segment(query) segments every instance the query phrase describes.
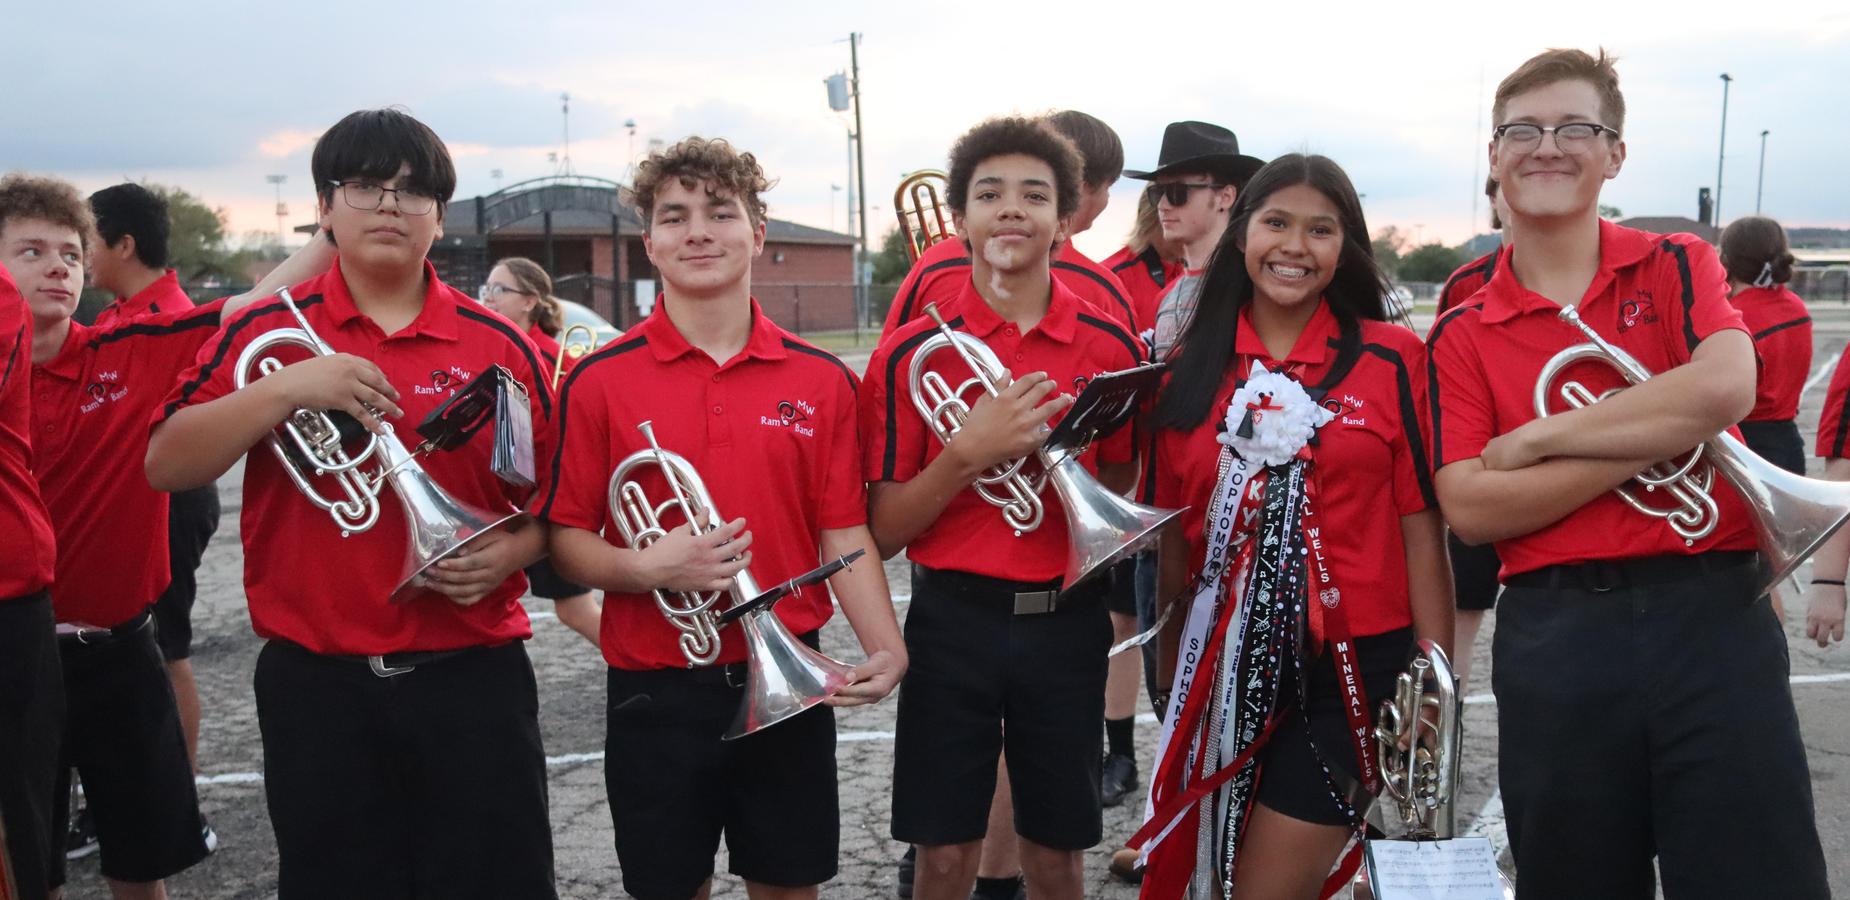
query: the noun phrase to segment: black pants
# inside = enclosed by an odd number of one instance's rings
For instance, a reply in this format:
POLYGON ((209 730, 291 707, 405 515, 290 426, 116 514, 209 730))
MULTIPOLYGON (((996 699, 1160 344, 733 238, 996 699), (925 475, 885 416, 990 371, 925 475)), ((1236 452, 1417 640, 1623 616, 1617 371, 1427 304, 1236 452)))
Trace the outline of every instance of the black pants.
POLYGON ((41 591, 27 597, 0 599, 0 818, 4 819, 7 852, 20 900, 43 900, 54 883, 61 882, 65 830, 54 814, 59 769, 59 745, 64 726, 65 704, 62 669, 54 631, 54 619, 48 593, 41 591))
POLYGON ((1744 441, 1754 452, 1783 469, 1801 475, 1805 474, 1806 455, 1804 442, 1794 421, 1788 420, 1742 421, 1739 425, 1744 441))
POLYGON ((1758 568, 1736 553, 1728 564, 1704 565, 1720 553, 1614 566, 1561 567, 1512 577, 1499 603, 1492 682, 1499 707, 1500 780, 1521 900, 1649 900, 1653 895, 1653 856, 1659 861, 1667 900, 1768 898, 1818 900, 1830 897, 1814 814, 1807 760, 1789 687, 1786 639, 1765 597, 1756 597, 1758 568))
POLYGON ((197 592, 196 572, 207 546, 218 527, 221 513, 216 483, 172 494, 170 499, 169 538, 170 584, 157 600, 153 609, 157 631, 157 640, 165 660, 172 662, 190 658, 192 639, 192 614, 197 592))
POLYGON ((539 733, 535 679, 522 643, 476 648, 389 678, 376 675, 364 661, 318 655, 291 643, 272 640, 259 654, 254 681, 264 751, 266 796, 279 851, 279 895, 283 900, 337 898, 356 900, 549 900, 556 897, 543 750, 539 733))

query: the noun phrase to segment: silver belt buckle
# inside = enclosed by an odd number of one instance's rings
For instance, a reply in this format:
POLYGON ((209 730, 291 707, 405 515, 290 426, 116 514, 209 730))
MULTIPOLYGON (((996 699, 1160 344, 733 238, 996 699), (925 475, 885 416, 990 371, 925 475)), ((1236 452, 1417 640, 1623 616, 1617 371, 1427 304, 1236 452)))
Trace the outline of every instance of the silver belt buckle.
POLYGON ((382 679, 414 671, 415 666, 392 667, 385 664, 383 655, 375 655, 366 657, 373 674, 382 679))
POLYGON ((1014 596, 1014 615, 1032 615, 1052 612, 1055 608, 1059 592, 1055 590, 1045 590, 1041 591, 1017 592, 1014 596))

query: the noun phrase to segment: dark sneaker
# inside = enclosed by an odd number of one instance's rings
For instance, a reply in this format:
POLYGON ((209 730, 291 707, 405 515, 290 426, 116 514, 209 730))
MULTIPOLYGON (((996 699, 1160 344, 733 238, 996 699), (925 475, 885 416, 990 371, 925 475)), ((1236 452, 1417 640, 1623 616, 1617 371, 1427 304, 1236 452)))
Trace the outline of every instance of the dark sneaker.
POLYGON ((1103 762, 1101 778, 1101 795, 1102 805, 1108 808, 1117 806, 1123 803, 1129 794, 1139 786, 1137 765, 1131 756, 1120 754, 1107 754, 1103 762))
POLYGON ((71 821, 67 838, 67 845, 65 853, 67 860, 79 860, 98 851, 98 842, 93 817, 87 805, 78 808, 71 821))
POLYGON ((898 863, 897 868, 897 896, 902 900, 910 900, 913 895, 916 859, 916 845, 909 845, 907 850, 898 863))

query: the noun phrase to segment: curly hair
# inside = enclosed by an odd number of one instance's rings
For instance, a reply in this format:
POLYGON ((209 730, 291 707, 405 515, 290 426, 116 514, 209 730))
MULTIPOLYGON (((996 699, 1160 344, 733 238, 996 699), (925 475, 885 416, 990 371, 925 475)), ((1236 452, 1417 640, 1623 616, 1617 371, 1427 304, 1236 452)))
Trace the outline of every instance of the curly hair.
POLYGON ((727 140, 691 136, 665 149, 651 154, 638 166, 631 192, 631 203, 641 217, 645 231, 650 228, 658 193, 671 177, 690 191, 703 186, 709 198, 739 198, 754 226, 762 225, 769 209, 759 195, 772 188, 775 182, 767 178, 753 153, 737 151, 727 140))
POLYGON ((0 233, 12 219, 38 219, 71 228, 78 233, 84 254, 88 257, 95 228, 94 217, 87 202, 74 186, 60 179, 14 172, 0 178, 0 233))
POLYGON ((965 214, 970 184, 977 166, 987 160, 1006 155, 1024 155, 1044 161, 1054 172, 1057 216, 1064 219, 1074 214, 1078 206, 1082 164, 1082 157, 1072 141, 1055 130, 1045 120, 1013 116, 990 119, 979 124, 958 138, 950 151, 947 202, 958 216, 965 214))

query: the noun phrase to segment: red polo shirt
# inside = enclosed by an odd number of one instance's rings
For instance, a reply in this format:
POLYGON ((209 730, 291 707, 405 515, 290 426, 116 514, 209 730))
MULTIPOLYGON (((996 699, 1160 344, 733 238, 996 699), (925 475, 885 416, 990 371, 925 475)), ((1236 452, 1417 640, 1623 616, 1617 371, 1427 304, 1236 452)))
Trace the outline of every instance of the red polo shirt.
POLYGON ((1457 269, 1446 281, 1440 293, 1435 319, 1462 303, 1480 290, 1489 282, 1497 267, 1502 254, 1503 247, 1500 243, 1493 251, 1457 269))
POLYGON ((1804 383, 1809 375, 1813 349, 1811 320, 1805 302, 1784 285, 1767 288, 1745 288, 1729 299, 1740 313, 1753 339, 1762 364, 1756 392, 1756 402, 1746 421, 1789 421, 1796 417, 1804 383))
MULTIPOLYGON (((265 439, 246 454, 240 525, 245 555, 245 585, 254 630, 265 639, 283 638, 321 654, 363 655, 456 649, 530 637, 529 622, 518 600, 527 587, 519 570, 483 599, 467 609, 429 591, 395 605, 388 598, 403 574, 408 534, 401 505, 390 487, 380 492, 380 517, 370 530, 344 538, 332 518, 297 490, 265 439)), ((389 336, 355 306, 337 259, 331 270, 290 289, 312 329, 336 351, 372 359, 401 394, 397 402, 406 414, 393 425, 407 447, 416 447, 415 425, 489 365, 503 365, 528 387, 538 461, 549 448, 552 403, 536 348, 512 324, 440 281, 427 262, 425 305, 411 324, 389 336)), ((183 407, 211 402, 235 390, 235 366, 245 346, 268 330, 296 327, 296 321, 279 300, 269 299, 240 311, 205 348, 153 419, 156 425, 183 407)), ((527 495, 498 480, 490 471, 493 427, 481 429, 458 449, 418 456, 417 464, 456 499, 496 513, 519 510, 527 495)), ((288 364, 310 355, 289 346, 275 353, 288 364)))
MULTIPOLYGON (((1046 372, 1065 393, 1076 394, 1093 375, 1132 367, 1142 358, 1141 344, 1113 322, 1092 314, 1063 281, 1053 278, 1049 310, 1026 334, 991 310, 968 277, 952 307, 958 317, 946 321, 955 329, 979 336, 1012 373, 1046 372)), ((1037 530, 1016 537, 998 509, 980 498, 972 486, 957 494, 936 521, 907 547, 908 558, 922 565, 1020 581, 1045 581, 1063 576, 1067 553, 1067 530, 1059 499, 1050 487, 1040 492, 1046 515, 1037 530)), ((860 401, 861 432, 865 442, 863 473, 867 481, 909 481, 944 450, 912 403, 909 374, 915 349, 938 330, 928 317, 906 323, 882 342, 869 361, 860 401)), ((1133 459, 1132 431, 1126 427, 1080 456, 1083 466, 1095 473, 1097 462, 1120 463, 1133 459)), ((973 376, 954 350, 948 348, 934 355, 928 365, 954 387, 973 376)), ((963 397, 973 404, 981 388, 973 386, 963 397)), ((1032 461, 1024 470, 1033 475, 1040 468, 1032 461)))
POLYGON ((1817 432, 1816 455, 1824 459, 1850 458, 1846 448, 1850 441, 1850 415, 1846 415, 1846 401, 1850 396, 1850 351, 1839 357, 1829 385, 1817 432))
POLYGON ((1179 261, 1164 261, 1153 245, 1147 248, 1141 253, 1135 255, 1127 245, 1103 261, 1103 265, 1119 278, 1131 301, 1133 320, 1139 334, 1154 327, 1155 316, 1161 297, 1171 282, 1182 274, 1185 265, 1179 261))
POLYGON ((7 535, 0 543, 0 603, 33 594, 52 583, 56 561, 54 531, 37 483, 30 471, 32 446, 29 434, 32 414, 29 401, 32 325, 30 312, 10 274, 0 265, 0 534, 7 535))
POLYGON ((178 312, 193 308, 195 304, 179 285, 176 271, 168 268, 164 274, 144 289, 129 297, 117 299, 98 313, 92 325, 97 328, 105 328, 125 320, 163 312, 178 312))
POLYGON ((58 353, 47 362, 32 366, 33 468, 57 535, 58 569, 52 595, 57 620, 111 628, 136 616, 157 598, 171 580, 168 553, 168 496, 150 487, 143 467, 148 439, 147 421, 199 350, 218 331, 222 302, 123 319, 111 328, 95 328, 73 321, 58 353))
MULTIPOLYGON (((559 360, 560 346, 552 336, 546 334, 536 323, 525 332, 538 349, 542 362, 549 377, 553 374, 555 362, 559 360)), ((567 356, 564 361, 564 369, 568 374, 577 360, 567 356)))
MULTIPOLYGON (((1436 323, 1429 338, 1429 387, 1436 466, 1477 457, 1490 439, 1534 419, 1533 389, 1544 363, 1560 350, 1585 340, 1576 328, 1558 318, 1559 306, 1520 285, 1505 253, 1486 289, 1436 323)), ((1655 373, 1686 363, 1699 342, 1718 331, 1744 328, 1739 313, 1728 304, 1726 279, 1712 247, 1691 234, 1656 235, 1600 221, 1600 267, 1578 308, 1584 320, 1655 373)), ((1756 547, 1755 535, 1737 492, 1718 476, 1714 490, 1722 521, 1711 535, 1688 547, 1661 519, 1641 515, 1609 491, 1559 521, 1538 531, 1497 543, 1503 578, 1549 565, 1756 547)), ((1564 372, 1597 394, 1623 383, 1614 369, 1585 362, 1564 372)))
MULTIPOLYGON (((650 420, 661 448, 686 457, 708 490, 714 508, 725 521, 742 517, 753 536, 751 574, 766 589, 818 566, 820 532, 862 525, 866 520, 865 488, 859 474, 860 443, 856 427, 856 378, 840 360, 794 336, 764 316, 753 299, 751 336, 740 353, 720 364, 683 338, 659 302, 648 319, 620 339, 583 358, 566 380, 560 395, 559 439, 534 510, 549 522, 599 533, 613 546, 627 546, 608 509, 609 480, 624 457, 649 446, 636 425, 650 420)), ((648 593, 606 595, 600 641, 606 662, 621 670, 687 668, 675 631, 648 593)), ((833 612, 828 587, 819 583, 776 603, 775 614, 795 634, 816 630, 833 612)), ((650 464, 637 469, 633 479, 657 507, 672 498, 658 467, 650 464)), ((723 629, 717 665, 744 660, 747 651, 736 623, 723 629)), ((672 529, 686 520, 674 514, 663 523, 672 529)))
MULTIPOLYGON (((1436 506, 1426 454, 1425 427, 1424 348, 1416 335, 1390 322, 1361 322, 1361 348, 1352 365, 1320 401, 1338 415, 1320 429, 1313 452, 1319 488, 1319 518, 1337 539, 1327 543, 1351 628, 1356 636, 1379 634, 1411 625, 1407 561, 1400 518, 1436 506)), ((1160 508, 1191 508, 1181 516, 1191 572, 1198 572, 1206 559, 1204 525, 1213 505, 1221 444, 1217 441, 1228 403, 1256 359, 1272 371, 1284 366, 1301 366, 1297 378, 1308 388, 1323 385, 1338 357, 1339 324, 1327 306, 1321 306, 1283 361, 1271 358, 1245 313, 1236 326, 1236 360, 1227 368, 1208 413, 1200 424, 1186 431, 1165 429, 1155 435, 1154 500, 1160 508)))
MULTIPOLYGON (((971 279, 968 251, 962 238, 954 237, 939 242, 926 250, 914 264, 890 305, 881 336, 883 341, 902 325, 924 315, 924 305, 935 302, 948 317, 950 303, 971 279)), ((1053 276, 1075 294, 1095 313, 1111 320, 1132 334, 1142 333, 1134 325, 1135 317, 1123 285, 1111 272, 1077 251, 1069 241, 1062 246, 1051 265, 1053 276)))

